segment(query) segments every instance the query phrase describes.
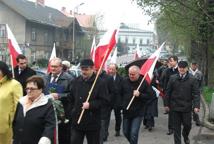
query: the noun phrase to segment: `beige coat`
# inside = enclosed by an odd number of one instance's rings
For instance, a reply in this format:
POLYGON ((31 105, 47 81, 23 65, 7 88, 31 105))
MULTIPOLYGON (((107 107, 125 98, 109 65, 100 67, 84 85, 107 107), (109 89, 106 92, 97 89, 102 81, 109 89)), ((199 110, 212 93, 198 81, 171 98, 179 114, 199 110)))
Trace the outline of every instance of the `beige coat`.
MULTIPOLYGON (((21 84, 17 81, 13 79, 11 80, 7 80, 7 78, 5 77, 0 80, 0 144, 4 144, 2 143, 5 142, 7 142, 11 140, 11 136, 13 136, 9 133, 12 131, 12 123, 16 109, 17 103, 20 97, 23 96, 22 88, 21 84)), ((7 143, 4 143, 5 144, 7 143)))

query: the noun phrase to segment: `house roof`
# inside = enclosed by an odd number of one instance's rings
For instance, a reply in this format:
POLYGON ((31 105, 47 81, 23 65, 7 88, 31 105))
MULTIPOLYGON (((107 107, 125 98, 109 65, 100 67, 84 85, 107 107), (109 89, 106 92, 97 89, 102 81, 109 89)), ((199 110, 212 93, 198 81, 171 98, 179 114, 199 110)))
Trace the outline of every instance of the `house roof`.
POLYGON ((79 14, 75 16, 77 19, 80 25, 81 26, 85 28, 90 28, 94 27, 95 17, 95 15, 87 15, 83 14, 81 15, 79 14))
POLYGON ((67 27, 72 23, 73 19, 73 18, 65 16, 65 15, 58 10, 50 7, 39 5, 41 4, 36 4, 36 3, 25 0, 1 0, 3 3, 21 15, 27 19, 27 20, 43 24, 50 25, 56 27, 67 27))

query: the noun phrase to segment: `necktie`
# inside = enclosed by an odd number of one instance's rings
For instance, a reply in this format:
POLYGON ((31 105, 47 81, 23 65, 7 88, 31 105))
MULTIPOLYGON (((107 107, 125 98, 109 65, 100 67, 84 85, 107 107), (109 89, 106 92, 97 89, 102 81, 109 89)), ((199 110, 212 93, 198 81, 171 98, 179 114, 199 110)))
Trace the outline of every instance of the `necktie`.
POLYGON ((57 81, 57 77, 59 76, 55 75, 52 77, 54 77, 52 81, 52 83, 55 83, 57 81))

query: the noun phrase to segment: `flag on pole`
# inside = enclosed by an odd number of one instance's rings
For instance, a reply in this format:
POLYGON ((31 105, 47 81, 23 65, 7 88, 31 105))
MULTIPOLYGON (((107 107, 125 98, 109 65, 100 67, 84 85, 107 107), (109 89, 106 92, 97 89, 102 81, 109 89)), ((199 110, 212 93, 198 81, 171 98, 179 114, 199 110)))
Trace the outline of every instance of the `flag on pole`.
POLYGON ((16 58, 19 54, 22 54, 22 52, 13 34, 8 25, 9 24, 6 24, 6 28, 8 41, 8 47, 11 58, 11 63, 12 69, 17 65, 16 58))
POLYGON ((94 36, 92 44, 90 53, 90 57, 93 61, 94 63, 95 57, 95 53, 96 47, 95 36, 94 36))
POLYGON ((142 56, 141 53, 139 46, 139 44, 137 44, 136 52, 135 52, 134 56, 134 60, 136 60, 140 58, 142 56))
POLYGON ((142 74, 140 75, 145 75, 147 72, 147 74, 146 78, 145 78, 148 83, 150 84, 152 80, 153 76, 153 72, 158 59, 159 59, 160 53, 165 43, 165 41, 154 53, 150 56, 142 66, 141 69, 140 73, 142 74))
POLYGON ((47 71, 47 73, 50 73, 50 61, 54 58, 56 58, 56 53, 55 42, 53 46, 53 47, 49 61, 47 71))
POLYGON ((95 62, 94 60, 95 68, 98 69, 100 68, 98 67, 100 67, 103 60, 103 59, 104 59, 104 63, 105 63, 108 58, 109 55, 116 44, 118 29, 111 29, 113 30, 108 30, 104 35, 102 39, 100 41, 95 51, 95 62), (105 59, 104 58, 105 56, 106 53, 107 57, 105 59))
POLYGON ((113 55, 110 60, 110 63, 112 63, 116 64, 117 56, 117 46, 114 51, 113 55))

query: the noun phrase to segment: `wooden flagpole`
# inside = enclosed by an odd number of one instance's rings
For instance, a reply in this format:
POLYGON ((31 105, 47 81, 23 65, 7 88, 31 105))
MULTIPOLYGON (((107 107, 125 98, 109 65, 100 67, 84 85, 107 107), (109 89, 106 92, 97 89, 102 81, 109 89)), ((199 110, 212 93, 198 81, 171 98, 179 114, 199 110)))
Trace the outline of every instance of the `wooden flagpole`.
MULTIPOLYGON (((86 102, 88 102, 91 96, 91 94, 93 90, 98 78, 104 64, 106 58, 109 50, 109 45, 105 54, 100 67, 96 75, 96 77, 91 88, 87 97, 86 102)), ((83 115, 85 111, 85 109, 82 109, 82 110, 77 123, 79 124, 81 121, 83 115)))
MULTIPOLYGON (((137 89, 137 91, 138 91, 146 77, 148 73, 147 71, 140 83, 137 89)), ((129 109, 135 97, 134 94, 128 105, 126 109, 127 111, 129 109)))

